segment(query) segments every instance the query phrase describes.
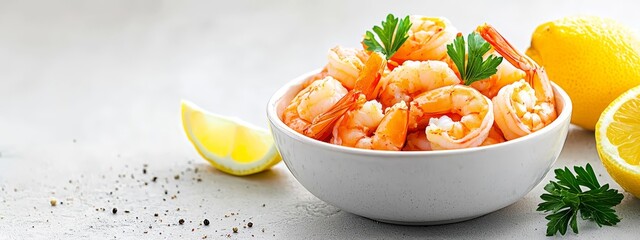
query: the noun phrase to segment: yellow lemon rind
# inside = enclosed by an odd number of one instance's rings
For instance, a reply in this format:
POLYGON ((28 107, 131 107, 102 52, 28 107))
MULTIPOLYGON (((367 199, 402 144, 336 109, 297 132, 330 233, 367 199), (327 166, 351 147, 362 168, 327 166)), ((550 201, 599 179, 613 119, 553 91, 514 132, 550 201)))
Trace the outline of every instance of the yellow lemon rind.
POLYGON ((260 131, 264 132, 265 130, 242 120, 228 117, 207 112, 207 111, 188 101, 182 99, 181 106, 182 124, 185 133, 192 144, 198 153, 213 166, 220 171, 233 175, 240 176, 244 176, 254 174, 270 168, 282 160, 274 144, 270 148, 263 156, 263 157, 249 163, 240 163, 233 160, 230 156, 221 157, 208 152, 204 146, 197 140, 192 131, 188 126, 190 118, 189 113, 198 112, 218 118, 227 120, 233 122, 237 125, 240 125, 256 131, 260 131))

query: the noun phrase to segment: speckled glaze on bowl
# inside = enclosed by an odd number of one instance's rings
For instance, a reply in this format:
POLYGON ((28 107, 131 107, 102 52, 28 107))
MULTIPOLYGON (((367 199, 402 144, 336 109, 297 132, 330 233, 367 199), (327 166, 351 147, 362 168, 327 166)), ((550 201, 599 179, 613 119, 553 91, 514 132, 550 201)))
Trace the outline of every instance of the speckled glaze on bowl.
POLYGON ((297 78, 284 86, 272 96, 267 107, 267 114, 277 147, 286 165, 293 175, 307 190, 320 199, 345 211, 383 222, 413 225, 427 225, 457 222, 481 216, 500 209, 518 201, 542 180, 561 152, 568 132, 572 107, 569 97, 561 88, 553 84, 559 116, 554 122, 539 131, 518 139, 495 145, 457 150, 418 152, 391 152, 367 150, 343 147, 311 139, 292 130, 280 120, 281 112, 300 89, 300 84, 317 71, 313 71, 297 78))

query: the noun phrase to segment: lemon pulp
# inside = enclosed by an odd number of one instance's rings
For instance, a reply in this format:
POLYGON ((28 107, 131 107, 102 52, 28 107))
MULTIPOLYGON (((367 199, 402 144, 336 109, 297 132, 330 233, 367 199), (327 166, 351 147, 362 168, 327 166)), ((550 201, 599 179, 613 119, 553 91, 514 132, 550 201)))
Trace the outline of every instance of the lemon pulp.
POLYGON ((183 128, 188 138, 200 155, 208 161, 216 168, 224 172, 234 175, 247 175, 259 172, 269 168, 279 162, 281 158, 275 147, 271 134, 268 130, 256 127, 240 120, 210 113, 198 107, 194 104, 183 100, 181 106, 183 128))
POLYGON ((635 196, 640 198, 640 142, 637 141, 640 137, 640 85, 626 92, 616 99, 605 109, 600 117, 596 126, 596 138, 597 150, 603 164, 611 176, 621 187, 635 196))
POLYGON ((640 142, 637 141, 640 140, 640 96, 636 96, 636 98, 631 99, 623 103, 618 110, 613 116, 613 121, 609 126, 607 130, 607 137, 613 145, 617 146, 618 152, 621 158, 625 160, 628 163, 634 165, 639 165, 640 161, 640 142))

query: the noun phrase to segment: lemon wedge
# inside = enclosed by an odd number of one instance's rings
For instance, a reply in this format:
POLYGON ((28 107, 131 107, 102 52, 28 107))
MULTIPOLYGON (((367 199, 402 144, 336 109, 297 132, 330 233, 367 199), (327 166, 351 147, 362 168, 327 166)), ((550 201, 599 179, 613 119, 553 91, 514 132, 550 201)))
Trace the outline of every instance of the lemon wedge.
POLYGON ((640 85, 629 90, 621 95, 610 104, 603 112, 596 125, 596 138, 597 150, 604 165, 611 176, 621 187, 635 196, 640 198, 640 142, 637 140, 640 139, 640 85))
POLYGON ((233 175, 242 176, 260 172, 269 168, 281 161, 281 157, 278 152, 274 144, 272 136, 268 130, 254 126, 241 120, 210 113, 200 108, 194 104, 183 100, 181 104, 182 124, 185 132, 188 138, 200 155, 208 161, 216 168, 226 173, 233 175))

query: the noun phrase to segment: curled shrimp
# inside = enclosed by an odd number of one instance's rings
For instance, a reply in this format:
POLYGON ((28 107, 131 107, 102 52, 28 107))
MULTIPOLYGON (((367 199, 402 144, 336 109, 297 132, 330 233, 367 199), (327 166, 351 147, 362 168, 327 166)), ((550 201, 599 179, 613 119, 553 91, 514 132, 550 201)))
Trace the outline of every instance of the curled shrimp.
POLYGON ((347 94, 347 90, 342 85, 339 81, 330 76, 328 76, 323 79, 314 81, 297 94, 283 112, 282 117, 284 123, 296 131, 302 133, 308 128, 315 117, 325 112, 332 107, 345 95, 347 94))
POLYGON ((507 140, 515 139, 529 134, 542 128, 552 122, 556 117, 555 109, 550 106, 546 103, 539 104, 537 99, 536 92, 526 81, 521 80, 503 87, 498 94, 493 100, 496 117, 496 123, 503 132, 507 140))
POLYGON ((408 109, 405 102, 401 102, 387 109, 383 115, 382 110, 382 105, 375 100, 367 101, 365 95, 361 95, 357 100, 359 107, 346 112, 337 122, 333 130, 333 137, 330 142, 339 145, 366 149, 385 150, 400 151, 404 145, 407 130, 408 116, 408 109))
POLYGON ((515 67, 525 72, 525 81, 521 80, 508 85, 504 86, 493 99, 493 103, 496 117, 496 123, 502 131, 507 140, 518 138, 529 134, 540 129, 555 120, 557 116, 554 95, 550 82, 546 73, 542 67, 525 55, 516 50, 510 43, 491 26, 487 24, 483 24, 477 28, 477 32, 488 42, 492 45, 495 50, 515 67))
POLYGON ((409 37, 393 56, 391 60, 401 64, 405 61, 410 60, 443 60, 447 55, 446 45, 452 42, 455 38, 458 31, 449 21, 448 19, 440 17, 430 17, 415 15, 409 17, 412 25, 408 33, 409 37))
POLYGON ((460 83, 460 80, 455 73, 445 62, 432 60, 428 61, 406 61, 400 66, 394 69, 388 74, 381 79, 382 88, 379 94, 379 99, 383 106, 387 107, 402 101, 409 102, 417 95, 424 92, 441 87, 460 83))
POLYGON ((479 146, 487 137, 494 121, 493 107, 489 99, 476 90, 470 87, 462 85, 444 86, 443 87, 426 92, 418 96, 411 102, 410 109, 410 121, 414 124, 420 119, 429 119, 428 125, 425 129, 426 137, 434 150, 441 149, 458 149, 479 146))
POLYGON ((328 75, 332 76, 338 80, 348 89, 352 89, 355 85, 356 80, 360 71, 363 69, 368 56, 364 50, 358 50, 350 48, 344 48, 340 46, 337 46, 329 50, 328 55, 328 60, 327 69, 328 75))

